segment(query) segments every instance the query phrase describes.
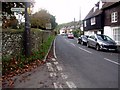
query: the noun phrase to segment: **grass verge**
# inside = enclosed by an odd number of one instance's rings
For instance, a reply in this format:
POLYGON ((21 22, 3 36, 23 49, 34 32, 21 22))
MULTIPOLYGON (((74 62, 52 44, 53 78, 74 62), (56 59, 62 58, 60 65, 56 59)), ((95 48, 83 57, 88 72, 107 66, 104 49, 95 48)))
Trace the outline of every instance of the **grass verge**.
POLYGON ((12 73, 13 77, 15 74, 22 73, 28 71, 32 70, 31 69, 36 67, 42 63, 43 63, 43 60, 47 53, 51 44, 51 41, 52 43, 55 37, 56 36, 52 35, 50 36, 49 36, 47 40, 44 42, 43 43, 43 44, 39 46, 39 50, 37 51, 33 51, 30 56, 31 57, 26 58, 28 57, 24 57, 26 56, 21 54, 20 55, 13 57, 3 57, 2 60, 2 75, 7 75, 12 73))

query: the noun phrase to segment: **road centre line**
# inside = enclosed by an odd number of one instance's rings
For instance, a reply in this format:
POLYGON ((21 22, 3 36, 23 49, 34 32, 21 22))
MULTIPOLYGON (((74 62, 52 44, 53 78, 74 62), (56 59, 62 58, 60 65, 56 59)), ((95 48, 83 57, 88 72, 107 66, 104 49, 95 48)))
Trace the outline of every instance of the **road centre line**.
MULTIPOLYGON (((80 47, 78 48, 91 54, 93 53, 89 51, 80 47)), ((71 43, 70 44, 74 46, 76 45, 72 43, 71 43)))
POLYGON ((65 41, 69 43, 69 41, 67 40, 65 41))
POLYGON ((104 60, 108 61, 115 64, 120 65, 120 63, 114 61, 107 58, 104 58, 104 60))
POLYGON ((80 47, 78 48, 91 54, 93 53, 89 51, 80 47))
POLYGON ((77 88, 75 84, 74 83, 70 81, 69 83, 67 80, 66 84, 67 84, 69 88, 77 88))
POLYGON ((69 43, 74 46, 76 46, 72 43, 69 43))

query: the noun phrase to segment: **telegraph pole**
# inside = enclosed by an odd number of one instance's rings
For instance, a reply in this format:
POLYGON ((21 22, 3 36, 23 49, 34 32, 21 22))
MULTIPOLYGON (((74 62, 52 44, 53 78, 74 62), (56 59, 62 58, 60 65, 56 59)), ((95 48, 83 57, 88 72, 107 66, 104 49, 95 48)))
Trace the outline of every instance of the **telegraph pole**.
MULTIPOLYGON (((79 19, 80 31, 81 32, 81 23, 82 25, 81 16, 81 5, 80 8, 80 14, 79 19)), ((81 34, 82 33, 80 33, 80 34, 81 34)))
POLYGON ((75 21, 75 17, 74 20, 74 31, 76 28, 75 21))
POLYGON ((29 11, 28 11, 30 7, 30 2, 25 2, 25 24, 24 37, 24 53, 26 57, 29 57, 31 52, 31 48, 30 37, 30 22, 29 15, 29 11))
POLYGON ((80 8, 80 14, 79 18, 80 28, 81 30, 81 6, 80 8))

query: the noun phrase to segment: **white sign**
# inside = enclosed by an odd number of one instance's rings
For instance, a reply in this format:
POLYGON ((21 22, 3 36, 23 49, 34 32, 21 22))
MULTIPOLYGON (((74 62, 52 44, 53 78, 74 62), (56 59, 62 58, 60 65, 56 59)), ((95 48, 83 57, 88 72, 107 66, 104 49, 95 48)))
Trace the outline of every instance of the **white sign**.
POLYGON ((25 10, 25 8, 11 8, 11 11, 16 12, 24 12, 25 10))

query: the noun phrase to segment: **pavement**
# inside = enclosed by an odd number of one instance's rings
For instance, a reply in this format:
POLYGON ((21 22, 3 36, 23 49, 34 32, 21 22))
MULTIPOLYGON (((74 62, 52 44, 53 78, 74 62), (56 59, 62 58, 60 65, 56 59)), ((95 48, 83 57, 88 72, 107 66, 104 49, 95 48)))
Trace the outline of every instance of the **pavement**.
POLYGON ((65 88, 72 87, 71 84, 70 86, 68 81, 66 84, 65 79, 66 79, 65 75, 62 73, 62 69, 59 66, 57 61, 58 60, 54 58, 53 48, 54 50, 53 46, 52 46, 45 61, 47 62, 45 63, 42 65, 41 65, 29 72, 24 73, 16 76, 11 77, 11 79, 4 81, 3 85, 4 89, 7 88, 65 88), (10 83, 9 83, 11 80, 12 85, 10 87, 10 83))
MULTIPOLYGON (((38 67, 30 72, 27 72, 19 76, 17 76, 13 77, 14 81, 14 88, 55 88, 55 83, 57 83, 56 80, 57 82, 59 78, 59 82, 60 80, 59 76, 55 75, 54 77, 52 74, 53 70, 52 66, 50 67, 49 65, 53 65, 51 63, 54 61, 49 61, 51 62, 48 62, 45 64, 39 67, 38 67)), ((57 70, 56 73, 58 73, 57 70)))

